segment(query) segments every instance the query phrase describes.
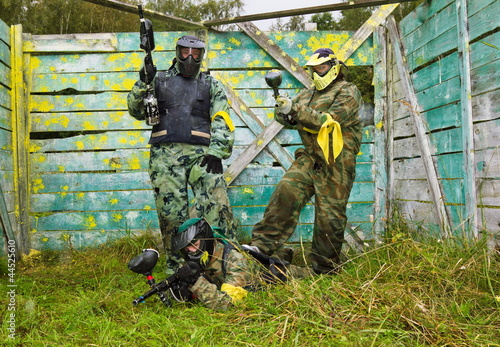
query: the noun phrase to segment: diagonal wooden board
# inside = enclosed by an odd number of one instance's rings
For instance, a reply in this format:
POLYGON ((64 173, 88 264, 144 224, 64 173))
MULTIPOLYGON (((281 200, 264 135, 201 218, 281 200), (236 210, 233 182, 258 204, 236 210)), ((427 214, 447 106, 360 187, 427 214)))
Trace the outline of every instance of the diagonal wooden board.
MULTIPOLYGON (((273 139, 283 127, 275 121, 269 125, 269 131, 259 120, 258 124, 262 127, 263 131, 252 143, 226 170, 225 175, 226 181, 229 185, 261 151, 265 148, 265 144, 269 144, 268 147, 272 154, 278 159, 286 170, 290 164, 283 165, 283 164, 276 154, 282 146, 273 139)), ((312 81, 308 73, 256 26, 250 22, 246 22, 237 24, 242 30, 267 52, 290 73, 306 87, 310 86, 312 81)), ((343 46, 337 55, 342 60, 346 61, 373 32, 394 10, 399 4, 381 5, 360 28, 343 46)), ((231 94, 228 98, 233 98, 232 102, 231 106, 244 122, 248 125, 245 115, 240 112, 240 108, 244 108, 251 117, 255 117, 248 106, 240 99, 236 102, 231 94)), ((227 82, 222 81, 225 85, 229 92, 231 88, 227 82)), ((256 135, 257 135, 256 129, 251 129, 256 135)))
POLYGON ((449 218, 446 209, 443 198, 442 190, 438 178, 438 174, 432 158, 430 147, 426 133, 426 127, 420 115, 420 106, 416 95, 413 86, 404 55, 404 48, 401 41, 397 25, 395 20, 392 15, 387 22, 387 26, 394 50, 398 69, 404 94, 414 111, 410 113, 414 126, 415 133, 420 149, 429 185, 436 209, 435 210, 436 216, 440 226, 443 237, 448 237, 451 233, 449 218))

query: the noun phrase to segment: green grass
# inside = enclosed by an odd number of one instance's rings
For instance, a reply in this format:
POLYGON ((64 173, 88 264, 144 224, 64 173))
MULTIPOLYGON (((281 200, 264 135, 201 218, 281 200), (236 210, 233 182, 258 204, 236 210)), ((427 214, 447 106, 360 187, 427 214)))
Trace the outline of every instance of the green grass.
MULTIPOLYGON (((254 292, 243 302, 226 312, 217 312, 206 309, 200 304, 175 304, 170 308, 164 307, 156 296, 135 307, 131 301, 149 289, 143 277, 127 269, 128 261, 147 247, 159 247, 151 236, 129 237, 89 250, 46 251, 16 264, 16 307, 15 340, 8 338, 8 322, 10 311, 4 310, 0 343, 9 346, 312 346, 500 346, 500 259, 481 242, 474 244, 452 240, 441 242, 419 239, 410 230, 394 228, 384 243, 359 255, 352 255, 338 275, 316 277, 273 286, 264 291, 254 292)), ((7 283, 7 261, 1 258, 2 283, 7 283)), ((160 259, 155 276, 158 280, 163 279, 160 259)), ((1 307, 8 307, 8 296, 1 295, 1 307)))

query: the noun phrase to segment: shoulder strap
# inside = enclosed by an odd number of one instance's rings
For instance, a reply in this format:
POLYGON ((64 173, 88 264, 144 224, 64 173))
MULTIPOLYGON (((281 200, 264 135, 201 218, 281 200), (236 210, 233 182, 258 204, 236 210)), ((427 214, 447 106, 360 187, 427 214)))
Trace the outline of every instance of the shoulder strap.
POLYGON ((228 255, 231 250, 236 249, 230 242, 229 242, 225 244, 223 252, 222 263, 222 270, 224 277, 226 274, 226 267, 227 259, 228 255))

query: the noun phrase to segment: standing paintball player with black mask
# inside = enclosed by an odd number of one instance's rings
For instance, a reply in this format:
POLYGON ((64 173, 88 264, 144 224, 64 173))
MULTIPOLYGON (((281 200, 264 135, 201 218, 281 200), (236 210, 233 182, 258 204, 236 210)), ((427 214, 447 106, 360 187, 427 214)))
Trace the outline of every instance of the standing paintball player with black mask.
POLYGON ((156 71, 156 67, 146 61, 140 72, 140 80, 136 82, 128 96, 127 102, 130 115, 139 120, 146 120, 146 108, 143 101, 147 93, 147 86, 152 85, 157 102, 157 109, 160 121, 152 125, 149 173, 154 192, 155 200, 163 242, 167 256, 167 273, 172 272, 180 259, 170 251, 171 236, 183 222, 189 218, 188 183, 192 189, 196 200, 195 206, 198 217, 203 217, 213 225, 218 227, 230 238, 234 237, 235 229, 232 212, 227 194, 227 186, 223 176, 222 160, 230 157, 234 140, 234 127, 228 114, 229 110, 226 95, 220 84, 208 74, 200 71, 205 49, 205 42, 194 36, 183 36, 176 42, 176 56, 171 67, 166 71, 156 71))

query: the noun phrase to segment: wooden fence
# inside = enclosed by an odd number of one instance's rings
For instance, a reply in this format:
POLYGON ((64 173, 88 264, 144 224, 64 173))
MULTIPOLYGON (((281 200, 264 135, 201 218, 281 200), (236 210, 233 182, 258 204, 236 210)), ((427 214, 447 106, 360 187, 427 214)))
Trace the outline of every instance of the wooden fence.
MULTIPOLYGON (((236 141, 233 155, 225 164, 231 203, 241 226, 241 237, 248 237, 252 227, 261 217, 274 187, 292 161, 293 153, 301 144, 297 132, 277 128, 272 118, 274 99, 262 76, 274 67, 284 71, 283 91, 293 96, 305 83, 291 68, 277 58, 276 50, 300 66, 315 49, 325 46, 348 56, 347 65, 374 65, 375 104, 373 113, 365 112, 366 123, 361 151, 358 156, 357 176, 348 207, 349 225, 363 241, 375 240, 383 231, 385 221, 396 206, 410 220, 427 229, 457 235, 462 232, 475 234, 484 229, 497 235, 500 221, 498 140, 498 24, 493 13, 498 13, 498 1, 426 1, 398 25, 390 20, 383 26, 371 28, 367 39, 359 36, 367 27, 354 32, 315 31, 311 32, 270 32, 260 43, 253 25, 240 26, 244 32, 165 32, 155 34, 157 46, 153 56, 160 70, 168 68, 173 57, 175 40, 183 34, 203 34, 207 43, 206 67, 224 84, 231 102, 231 116, 236 126, 236 141), (274 49, 264 49, 266 42, 272 42, 274 49), (467 97, 467 79, 470 83, 471 97, 467 97), (463 15, 461 9, 468 5, 468 15, 463 15), (467 70, 467 55, 471 65, 467 70)), ((20 25, 10 28, 0 24, 0 76, 1 186, 5 203, 0 208, 5 234, 9 224, 22 250, 80 248, 149 229, 158 231, 158 224, 148 174, 148 127, 130 117, 126 110, 126 96, 137 78, 144 54, 138 48, 138 33, 59 35, 32 36, 21 32, 20 25)), ((292 242, 309 241, 312 230, 314 207, 309 204, 304 209, 292 242)))

